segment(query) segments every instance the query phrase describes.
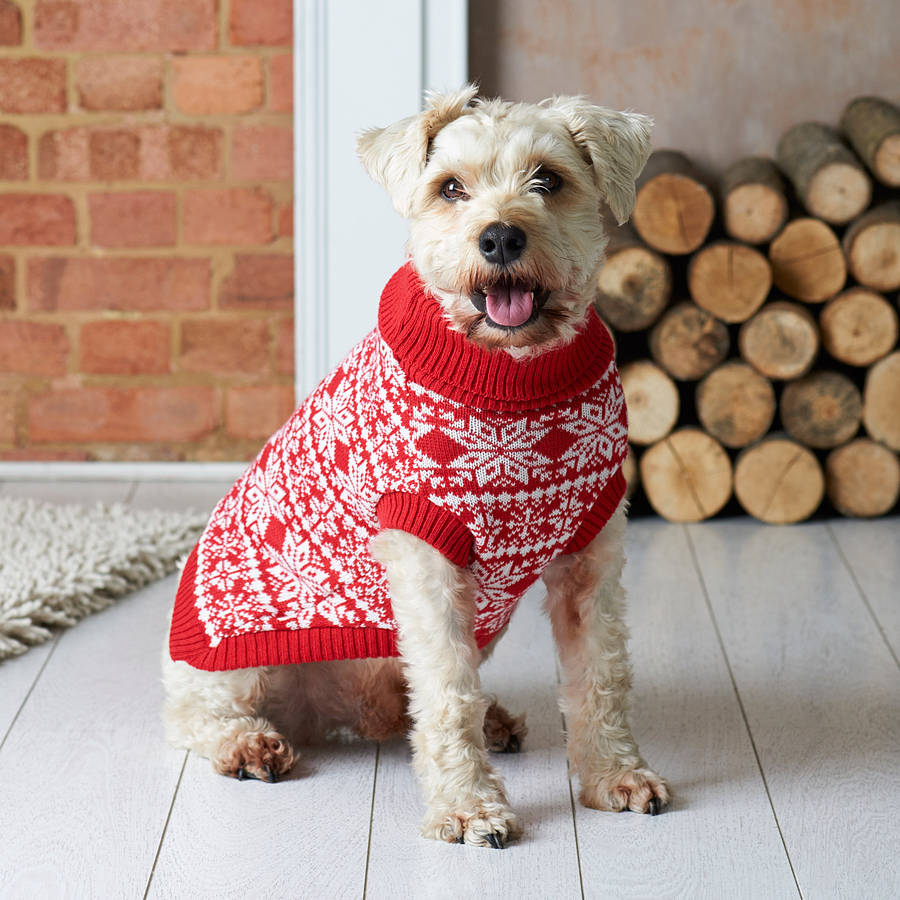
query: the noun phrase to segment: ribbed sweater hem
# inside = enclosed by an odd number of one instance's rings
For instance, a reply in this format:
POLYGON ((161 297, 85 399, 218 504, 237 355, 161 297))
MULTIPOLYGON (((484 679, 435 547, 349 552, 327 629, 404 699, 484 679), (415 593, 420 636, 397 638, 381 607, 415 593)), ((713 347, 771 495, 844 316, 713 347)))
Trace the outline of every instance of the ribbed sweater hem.
POLYGON ((382 529, 396 528, 414 535, 438 550, 449 560, 457 566, 464 567, 468 564, 473 538, 466 526, 451 512, 436 505, 422 495, 399 492, 392 492, 384 495, 377 504, 377 515, 382 529))
POLYGON ((225 638, 213 648, 199 618, 194 598, 194 585, 196 574, 196 547, 186 563, 177 594, 170 632, 169 650, 172 660, 186 662, 193 667, 209 671, 218 671, 252 667, 346 659, 356 659, 398 656, 394 629, 367 627, 358 628, 328 627, 277 630, 248 633, 225 638))
POLYGON ((598 499, 588 512, 568 545, 563 552, 567 554, 573 553, 583 549, 600 533, 620 503, 625 493, 626 483, 623 471, 621 466, 607 483, 598 499))

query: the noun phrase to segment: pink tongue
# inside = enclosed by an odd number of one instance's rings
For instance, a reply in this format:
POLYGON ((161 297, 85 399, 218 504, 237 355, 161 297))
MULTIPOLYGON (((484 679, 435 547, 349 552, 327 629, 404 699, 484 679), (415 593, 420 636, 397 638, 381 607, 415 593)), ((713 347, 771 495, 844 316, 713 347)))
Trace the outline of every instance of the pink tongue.
POLYGON ((515 327, 521 325, 531 317, 533 310, 533 293, 516 286, 500 286, 486 294, 486 311, 492 321, 502 326, 515 327))

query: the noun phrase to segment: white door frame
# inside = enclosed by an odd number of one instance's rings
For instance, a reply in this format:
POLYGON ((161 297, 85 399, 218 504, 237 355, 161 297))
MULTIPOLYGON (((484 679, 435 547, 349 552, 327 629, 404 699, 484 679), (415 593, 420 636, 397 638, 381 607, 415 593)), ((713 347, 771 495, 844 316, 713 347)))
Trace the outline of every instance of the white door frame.
POLYGON ((394 211, 381 188, 369 181, 355 155, 355 133, 365 127, 388 124, 419 109, 425 89, 456 89, 467 80, 467 3, 463 0, 294 0, 295 194, 295 394, 299 403, 360 338, 375 325, 379 293, 391 273, 403 263, 406 225, 394 211))

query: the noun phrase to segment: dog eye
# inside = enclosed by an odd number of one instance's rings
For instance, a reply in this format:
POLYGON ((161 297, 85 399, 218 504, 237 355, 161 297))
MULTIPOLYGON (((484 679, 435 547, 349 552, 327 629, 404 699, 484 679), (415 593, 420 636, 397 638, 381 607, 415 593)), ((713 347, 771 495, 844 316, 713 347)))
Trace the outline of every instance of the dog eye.
POLYGON ((553 193, 560 189, 562 185, 562 179, 555 173, 547 169, 540 168, 532 179, 532 186, 530 189, 532 192, 553 193))
POLYGON ((441 195, 446 199, 451 201, 464 200, 470 199, 469 195, 464 189, 460 182, 454 178, 450 178, 441 186, 441 195))

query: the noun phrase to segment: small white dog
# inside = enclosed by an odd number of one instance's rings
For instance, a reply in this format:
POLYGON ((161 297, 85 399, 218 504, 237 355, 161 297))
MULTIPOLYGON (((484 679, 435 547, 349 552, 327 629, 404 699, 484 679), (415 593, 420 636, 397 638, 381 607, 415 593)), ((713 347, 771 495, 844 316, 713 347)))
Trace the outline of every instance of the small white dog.
POLYGON ((591 808, 656 813, 669 801, 667 784, 644 764, 630 730, 627 714, 630 679, 621 583, 625 513, 621 467, 627 447, 624 405, 609 335, 591 307, 604 254, 603 201, 621 223, 631 214, 636 179, 649 153, 649 118, 597 107, 580 98, 559 98, 536 105, 477 100, 472 86, 453 94, 429 96, 424 112, 359 138, 362 163, 411 223, 408 262, 385 287, 375 329, 299 408, 219 505, 182 574, 164 666, 167 733, 173 742, 209 757, 220 774, 272 781, 293 767, 295 746, 311 733, 346 728, 373 740, 411 731, 415 767, 426 796, 425 836, 499 848, 521 830, 486 751, 517 751, 526 728, 481 691, 477 667, 507 623, 517 599, 539 576, 547 583, 547 605, 565 676, 561 705, 567 719, 569 756, 581 782, 580 799, 591 808))

